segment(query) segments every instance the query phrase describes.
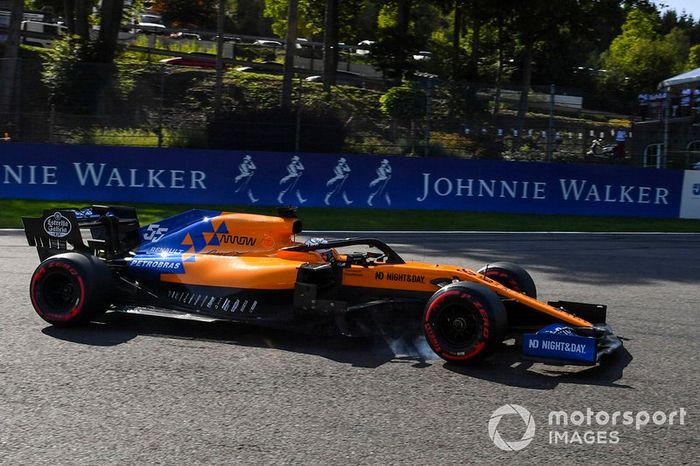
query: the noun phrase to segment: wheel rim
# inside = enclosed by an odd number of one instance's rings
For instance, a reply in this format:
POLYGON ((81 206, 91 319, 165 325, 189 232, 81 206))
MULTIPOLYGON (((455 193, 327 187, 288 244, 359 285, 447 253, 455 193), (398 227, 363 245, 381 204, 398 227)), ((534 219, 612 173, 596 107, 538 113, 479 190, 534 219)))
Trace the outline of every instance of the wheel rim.
POLYGON ((56 271, 47 275, 43 281, 40 292, 42 299, 52 314, 64 314, 72 312, 78 304, 80 299, 80 290, 79 285, 73 277, 68 273, 61 271, 56 271))
POLYGON ((468 348, 477 340, 477 336, 480 328, 480 322, 477 318, 476 314, 472 308, 468 306, 455 304, 447 306, 443 309, 437 317, 434 327, 447 345, 457 350, 468 348))

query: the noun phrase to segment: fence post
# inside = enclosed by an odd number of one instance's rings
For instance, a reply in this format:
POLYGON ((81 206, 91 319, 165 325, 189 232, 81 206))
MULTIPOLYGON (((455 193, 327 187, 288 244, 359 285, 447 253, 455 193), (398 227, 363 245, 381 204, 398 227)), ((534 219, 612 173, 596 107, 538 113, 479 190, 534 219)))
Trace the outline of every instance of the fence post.
POLYGON ((430 76, 427 80, 426 101, 426 117, 425 140, 424 155, 427 157, 429 154, 430 132, 431 115, 432 105, 432 82, 430 76))
POLYGON ((663 150, 661 153, 660 161, 657 157, 657 168, 665 168, 667 163, 668 157, 669 147, 669 127, 671 95, 671 88, 666 86, 665 91, 665 95, 663 105, 663 118, 664 122, 663 145, 663 150))
POLYGON ((555 127, 554 120, 554 112, 555 100, 556 88, 554 84, 550 84, 550 88, 549 111, 549 123, 547 135, 547 146, 546 157, 548 162, 551 162, 553 158, 554 144, 554 131, 555 127))
POLYGON ((159 67, 160 71, 160 94, 158 116, 158 125, 157 130, 158 144, 158 148, 162 148, 163 142, 163 119, 164 107, 165 75, 165 71, 164 66, 159 67))
POLYGON ((299 153, 300 149, 300 140, 301 118, 302 102, 303 82, 303 78, 301 74, 299 76, 298 98, 297 107, 296 117, 295 136, 295 148, 294 146, 295 153, 299 153))
POLYGON ((17 67, 15 75, 15 80, 13 84, 15 88, 14 94, 15 104, 15 119, 16 117, 15 129, 16 135, 23 140, 24 140, 22 117, 23 111, 24 90, 23 79, 25 61, 18 58, 20 66, 17 67))
POLYGON ((214 105, 215 113, 217 114, 221 111, 222 101, 223 74, 224 70, 223 62, 224 32, 226 0, 219 0, 217 16, 217 36, 216 47, 215 70, 215 86, 214 105))
POLYGON ((292 0, 288 2, 288 13, 287 30, 284 54, 284 61, 282 87, 280 99, 280 106, 285 110, 290 110, 293 91, 293 82, 294 66, 296 51, 295 49, 297 41, 298 0, 292 0))
POLYGON ((151 57, 152 52, 156 47, 156 38, 155 33, 150 33, 152 34, 147 34, 147 45, 148 49, 147 54, 147 59, 148 63, 152 63, 152 55, 151 57))
POLYGON ((54 138, 55 116, 55 104, 52 103, 50 106, 49 121, 49 127, 48 129, 49 133, 48 137, 49 139, 49 143, 53 143, 55 141, 54 138))

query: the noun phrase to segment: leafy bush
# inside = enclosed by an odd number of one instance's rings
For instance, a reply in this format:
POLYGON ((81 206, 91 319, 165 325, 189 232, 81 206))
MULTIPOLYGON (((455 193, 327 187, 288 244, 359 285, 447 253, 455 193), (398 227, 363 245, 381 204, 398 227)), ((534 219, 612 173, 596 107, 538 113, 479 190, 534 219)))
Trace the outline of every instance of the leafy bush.
POLYGON ((66 36, 54 41, 51 51, 46 57, 42 74, 42 81, 51 92, 51 102, 59 108, 66 107, 83 110, 92 109, 95 105, 95 96, 100 85, 99 66, 86 66, 85 62, 89 61, 94 53, 93 45, 70 36, 66 36))
POLYGON ((93 62, 95 55, 95 43, 83 41, 77 37, 66 36, 53 42, 52 48, 46 56, 41 75, 41 80, 51 94, 49 103, 54 105, 58 112, 89 115, 110 113, 117 115, 123 114, 127 99, 135 87, 135 76, 141 72, 140 67, 128 66, 119 66, 114 63, 99 63, 93 62))
MULTIPOLYGON (((73 131, 67 139, 67 142, 74 144, 91 144, 117 146, 146 147, 158 147, 158 136, 155 131, 138 128, 91 128, 81 131, 73 131)), ((174 131, 164 128, 162 138, 162 147, 201 147, 205 144, 201 139, 201 134, 189 133, 185 131, 174 131)))
POLYGON ((387 115, 403 123, 407 123, 422 118, 426 115, 426 92, 413 83, 405 83, 405 84, 391 88, 387 93, 380 97, 380 109, 387 115))
POLYGON ((417 69, 417 63, 412 57, 412 50, 421 50, 422 48, 413 35, 405 35, 400 33, 396 27, 391 27, 387 28, 380 28, 378 32, 377 42, 370 47, 370 52, 369 59, 376 68, 382 70, 387 79, 391 83, 400 83, 403 76, 412 74, 417 69))

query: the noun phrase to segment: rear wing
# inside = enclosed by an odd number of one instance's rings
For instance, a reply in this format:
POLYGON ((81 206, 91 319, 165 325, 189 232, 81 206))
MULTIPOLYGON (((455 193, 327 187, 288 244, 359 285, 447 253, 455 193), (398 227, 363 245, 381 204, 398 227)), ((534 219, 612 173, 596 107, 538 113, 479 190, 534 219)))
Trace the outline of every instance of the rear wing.
POLYGON ((22 221, 29 246, 35 246, 42 261, 51 256, 65 252, 72 251, 87 253, 108 258, 124 255, 137 246, 140 242, 138 217, 134 208, 122 206, 94 206, 77 209, 45 209, 41 218, 23 217, 22 221))

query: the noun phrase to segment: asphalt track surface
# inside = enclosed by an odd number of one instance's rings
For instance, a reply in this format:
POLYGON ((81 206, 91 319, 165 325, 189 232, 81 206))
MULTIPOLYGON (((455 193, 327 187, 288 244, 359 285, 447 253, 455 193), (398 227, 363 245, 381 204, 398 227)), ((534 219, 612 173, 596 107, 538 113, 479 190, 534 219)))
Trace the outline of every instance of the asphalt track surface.
MULTIPOLYGON (((385 235, 408 258, 476 267, 498 260, 515 261, 531 271, 543 299, 559 298, 609 304, 609 320, 626 345, 615 358, 598 368, 560 367, 522 362, 516 346, 506 344, 497 356, 476 367, 460 368, 429 358, 419 342, 395 342, 322 338, 224 323, 203 323, 110 313, 100 322, 81 329, 59 329, 45 324, 34 312, 28 299, 28 283, 39 260, 20 235, 0 233, 0 464, 479 464, 660 464, 696 464, 700 454, 698 353, 700 349, 697 322, 700 317, 700 235, 543 235, 539 234, 385 235), (560 427, 547 425, 550 410, 586 411, 589 407, 593 413, 622 411, 649 412, 685 409, 685 424, 633 426, 607 424, 560 427), (487 427, 493 411, 505 404, 518 404, 530 410, 537 427, 532 441, 523 451, 502 451, 493 445, 487 427), (551 442, 552 431, 565 432, 573 439, 591 429, 606 439, 617 436, 618 443, 568 444, 551 442)), ((506 415, 496 428, 505 441, 520 440, 526 425, 517 415, 506 415)))

